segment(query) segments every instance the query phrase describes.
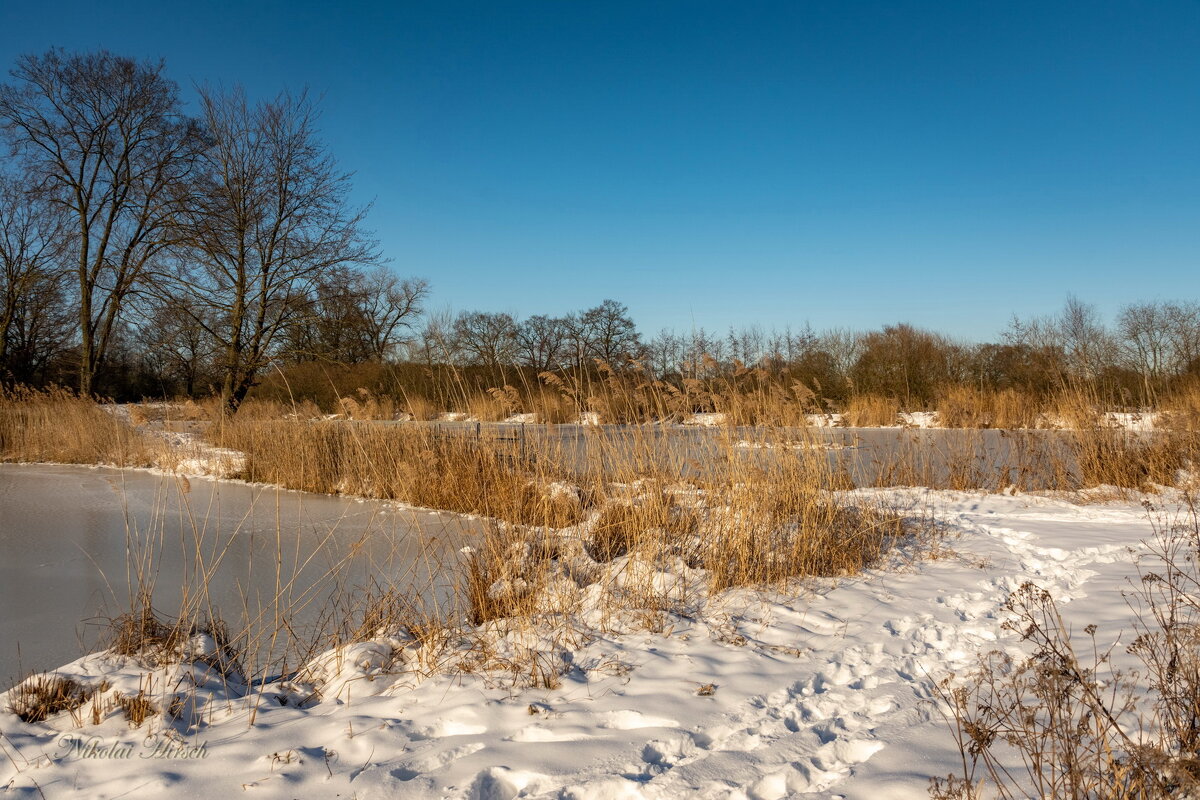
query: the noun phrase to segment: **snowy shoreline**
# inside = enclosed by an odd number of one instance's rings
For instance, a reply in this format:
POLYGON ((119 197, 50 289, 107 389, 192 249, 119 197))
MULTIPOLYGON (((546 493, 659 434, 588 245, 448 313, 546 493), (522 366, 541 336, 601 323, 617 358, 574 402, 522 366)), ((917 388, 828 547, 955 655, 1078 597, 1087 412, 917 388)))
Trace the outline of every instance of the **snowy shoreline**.
POLYGON ((686 796, 768 798, 807 793, 862 797, 926 797, 927 778, 956 771, 959 760, 951 734, 934 701, 934 681, 970 666, 979 651, 1016 645, 1001 628, 1007 594, 1029 579, 1065 601, 1064 614, 1080 626, 1099 617, 1119 621, 1129 614, 1119 591, 1150 528, 1145 508, 1130 502, 1083 506, 1053 497, 911 490, 858 490, 851 495, 929 508, 948 531, 935 553, 897 553, 886 566, 855 577, 804 580, 790 593, 731 590, 691 617, 671 613, 662 633, 581 629, 579 646, 559 651, 552 688, 498 673, 418 675, 411 643, 383 637, 325 654, 317 697, 303 704, 308 686, 268 687, 248 692, 200 661, 152 668, 127 657, 87 655, 58 671, 83 683, 110 682, 110 692, 173 692, 186 685, 190 705, 176 719, 156 715, 135 730, 119 713, 109 713, 95 726, 86 712, 79 727, 68 713, 34 724, 0 712, 5 759, 0 760, 0 783, 17 796, 113 797, 124 792, 221 796, 241 791, 263 797, 550 797, 601 798, 686 796), (100 745, 120 747, 151 741, 205 749, 203 759, 81 758, 62 742, 69 736, 98 736, 100 745))

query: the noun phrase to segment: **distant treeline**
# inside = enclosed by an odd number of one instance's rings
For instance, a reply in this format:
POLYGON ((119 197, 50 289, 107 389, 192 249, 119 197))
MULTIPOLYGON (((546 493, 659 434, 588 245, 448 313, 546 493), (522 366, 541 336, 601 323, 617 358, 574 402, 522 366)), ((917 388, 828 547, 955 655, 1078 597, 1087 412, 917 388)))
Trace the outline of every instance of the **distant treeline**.
POLYGON ((391 397, 401 406, 416 401, 440 410, 470 410, 469 405, 489 390, 515 411, 544 406, 528 399, 551 391, 571 397, 580 411, 588 409, 587 397, 608 393, 620 382, 622 394, 651 383, 686 394, 691 411, 717 410, 721 402, 701 399, 718 395, 775 392, 811 412, 841 411, 857 396, 884 396, 908 410, 934 409, 952 387, 990 393, 1013 391, 1036 401, 1081 391, 1112 408, 1151 407, 1200 378, 1200 304, 1177 302, 1134 303, 1123 308, 1112 322, 1103 320, 1092 306, 1069 298, 1061 312, 1051 317, 1013 321, 996 343, 969 343, 903 323, 872 331, 769 331, 751 327, 718 335, 701 329, 683 335, 667 329, 647 338, 640 333, 624 306, 610 299, 589 310, 560 317, 535 316, 519 321, 506 314, 466 311, 454 317, 424 317, 387 360, 357 359, 315 336, 303 352, 281 353, 280 369, 266 376, 254 394, 273 400, 310 399, 329 410, 361 388, 378 397, 391 397))
POLYGON ((0 129, 8 154, 0 164, 0 384, 61 385, 120 399, 216 396, 233 409, 252 393, 279 400, 312 400, 328 408, 361 389, 405 407, 455 409, 489 396, 506 408, 554 403, 577 410, 619 385, 625 398, 653 383, 657 398, 677 397, 676 409, 704 410, 718 393, 773 393, 812 410, 839 410, 856 397, 883 396, 910 410, 931 407, 951 386, 991 392, 1011 390, 1036 399, 1080 389, 1116 407, 1153 405, 1200 373, 1200 306, 1193 302, 1134 303, 1106 321, 1090 306, 1073 298, 1053 317, 1013 322, 994 343, 971 344, 902 323, 867 332, 831 330, 640 331, 624 305, 612 299, 564 316, 535 315, 524 319, 487 311, 427 315, 428 283, 395 275, 364 226, 364 211, 348 205, 349 180, 315 133, 316 107, 307 96, 285 93, 255 104, 240 90, 200 89, 197 115, 187 114, 163 64, 140 62, 106 52, 53 52, 19 57, 0 93, 0 129))

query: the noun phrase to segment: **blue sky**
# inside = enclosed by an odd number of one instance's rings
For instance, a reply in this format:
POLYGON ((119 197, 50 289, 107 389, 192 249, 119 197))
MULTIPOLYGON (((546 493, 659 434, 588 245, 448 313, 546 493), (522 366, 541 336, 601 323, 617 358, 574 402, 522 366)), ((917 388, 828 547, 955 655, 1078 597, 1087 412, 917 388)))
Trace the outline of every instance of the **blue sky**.
POLYGON ((166 59, 169 74, 188 90, 194 82, 243 83, 253 96, 306 87, 324 96, 323 134, 343 167, 354 172, 357 201, 375 203, 369 219, 396 271, 430 279, 435 307, 560 314, 613 297, 627 304, 644 331, 750 325, 866 328, 903 321, 974 339, 993 338, 1011 317, 1054 312, 1070 292, 1110 313, 1128 300, 1200 298, 1200 2, 1085 3, 533 2, 318 3, 0 2, 0 63, 54 46, 166 59))

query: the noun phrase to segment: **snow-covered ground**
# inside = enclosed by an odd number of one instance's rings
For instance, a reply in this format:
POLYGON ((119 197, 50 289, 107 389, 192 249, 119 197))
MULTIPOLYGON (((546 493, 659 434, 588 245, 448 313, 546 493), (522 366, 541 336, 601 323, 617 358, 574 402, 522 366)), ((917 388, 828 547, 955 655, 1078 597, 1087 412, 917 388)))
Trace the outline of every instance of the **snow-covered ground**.
POLYGON ((165 472, 186 476, 226 478, 240 474, 245 466, 245 454, 239 451, 217 447, 208 443, 198 433, 155 430, 145 430, 145 434, 161 439, 167 446, 167 451, 161 460, 160 469, 165 472))
MULTIPOLYGON (((858 492, 931 512, 946 528, 934 551, 900 550, 886 566, 849 579, 810 581, 786 595, 738 591, 714 598, 690 616, 669 615, 662 631, 617 633, 581 619, 578 647, 560 650, 538 675, 484 674, 419 676, 420 651, 404 638, 381 638, 325 654, 301 680, 249 690, 199 661, 162 667, 104 654, 82 658, 59 671, 92 686, 108 680, 105 698, 144 691, 161 708, 173 707, 174 717, 154 716, 137 729, 101 702, 99 724, 93 724, 91 706, 35 724, 0 711, 0 790, 18 797, 140 797, 163 796, 293 798, 652 798, 703 797, 766 800, 799 794, 853 798, 925 798, 929 777, 956 771, 959 754, 935 700, 934 681, 970 666, 979 652, 1018 644, 1002 631, 1004 598, 1025 581, 1033 581, 1061 599, 1068 623, 1077 628, 1095 620, 1114 633, 1128 614, 1121 592, 1150 529, 1146 510, 1131 501, 1082 505, 1053 497, 903 490, 858 492)), ((212 643, 195 640, 200 654, 212 643)))

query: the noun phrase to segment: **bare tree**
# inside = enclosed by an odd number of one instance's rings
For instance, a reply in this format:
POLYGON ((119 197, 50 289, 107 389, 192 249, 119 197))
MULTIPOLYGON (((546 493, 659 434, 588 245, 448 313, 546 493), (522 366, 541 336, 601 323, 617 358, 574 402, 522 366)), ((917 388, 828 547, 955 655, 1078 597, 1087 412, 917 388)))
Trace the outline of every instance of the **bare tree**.
POLYGON ((606 299, 599 305, 584 312, 579 319, 584 332, 587 350, 590 355, 616 367, 629 360, 641 357, 644 349, 635 323, 629 314, 626 306, 614 300, 606 299))
POLYGON ((1099 376, 1104 367, 1115 361, 1115 345, 1095 307, 1071 295, 1067 299, 1058 319, 1063 345, 1070 364, 1078 376, 1086 380, 1093 380, 1099 376))
POLYGON ((534 315, 521 322, 515 333, 519 363, 541 372, 557 369, 572 358, 567 347, 568 328, 564 319, 545 315, 534 315))
POLYGON ((1170 332, 1173 365, 1176 372, 1182 374, 1200 370, 1200 305, 1195 302, 1174 302, 1165 307, 1168 328, 1170 332))
POLYGON ((1168 307, 1158 303, 1137 303, 1122 307, 1116 319, 1116 330, 1119 337, 1122 360, 1142 377, 1144 391, 1148 400, 1161 388, 1163 380, 1174 365, 1170 363, 1172 354, 1171 330, 1168 307))
POLYGON ((304 310, 321 278, 339 267, 375 264, 380 256, 361 226, 365 211, 348 208, 349 175, 338 172, 334 160, 318 140, 315 126, 317 110, 306 95, 279 94, 274 100, 251 106, 241 88, 225 94, 206 89, 201 92, 202 119, 211 142, 201 158, 193 201, 179 219, 179 269, 167 283, 173 293, 220 345, 221 397, 225 408, 234 412, 272 357, 286 324, 304 310))
POLYGON ((682 374, 682 365, 685 358, 684 351, 684 340, 669 329, 664 328, 651 339, 647 347, 649 364, 654 374, 660 379, 682 374))
POLYGON ((429 312, 424 315, 424 323, 417 333, 416 337, 407 347, 407 359, 413 361, 422 362, 431 371, 437 364, 454 364, 458 359, 453 331, 454 323, 454 316, 451 309, 447 308, 434 312, 429 312))
POLYGON ((373 354, 364 313, 362 291, 359 285, 363 273, 348 266, 337 266, 315 279, 310 293, 298 299, 296 310, 280 334, 278 349, 281 358, 298 362, 324 360, 349 364, 360 363, 371 359, 373 354))
POLYGON ((585 365, 591 357, 589 329, 581 314, 573 312, 561 318, 564 334, 563 346, 565 358, 577 370, 582 371, 585 365))
POLYGON ((477 312, 462 312, 454 320, 453 333, 457 348, 469 362, 493 369, 497 369, 514 364, 517 347, 517 326, 513 317, 505 313, 477 312))
POLYGON ((177 298, 169 298, 152 306, 140 329, 139 343, 145 360, 163 380, 177 381, 184 394, 193 398, 202 387, 202 379, 210 377, 217 344, 207 329, 214 327, 211 319, 205 326, 197 322, 198 309, 185 308, 177 298))
POLYGON ((0 378, 6 374, 26 379, 44 350, 48 325, 59 313, 66 275, 61 260, 65 244, 63 217, 59 210, 10 176, 0 174, 0 378))
POLYGON ((726 351, 724 338, 711 333, 702 327, 692 330, 686 339, 683 369, 685 376, 695 379, 707 379, 716 377, 719 365, 726 360, 726 351))
POLYGON ((766 346, 766 336, 759 326, 755 325, 738 329, 730 328, 727 338, 727 343, 731 358, 745 365, 757 364, 764 358, 766 346))
POLYGON ((200 142, 194 122, 181 114, 177 86, 163 75, 163 64, 139 62, 110 53, 70 54, 54 49, 41 56, 23 55, 11 73, 17 83, 0 86, 0 121, 15 151, 22 156, 37 186, 70 214, 72 232, 70 247, 78 279, 79 389, 90 394, 123 311, 124 300, 133 292, 144 268, 168 245, 167 227, 177 206, 175 192, 189 171, 200 142))
POLYGON ((282 348, 288 358, 298 360, 326 360, 348 363, 386 360, 402 342, 399 334, 410 327, 428 290, 425 281, 417 279, 401 279, 382 265, 368 272, 345 266, 334 267, 316 280, 312 295, 301 313, 296 314, 287 327, 282 348))
POLYGON ((393 354, 397 346, 401 344, 400 333, 410 329, 415 319, 422 312, 422 305, 429 292, 429 286, 425 280, 417 278, 402 279, 382 265, 372 270, 357 275, 351 285, 358 298, 364 332, 373 358, 381 362, 393 354))

